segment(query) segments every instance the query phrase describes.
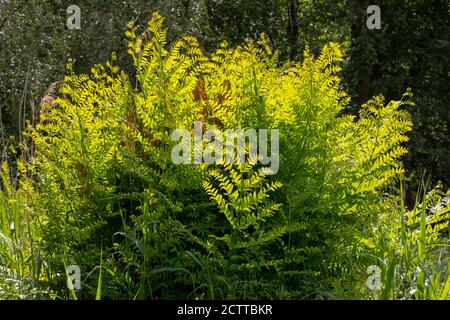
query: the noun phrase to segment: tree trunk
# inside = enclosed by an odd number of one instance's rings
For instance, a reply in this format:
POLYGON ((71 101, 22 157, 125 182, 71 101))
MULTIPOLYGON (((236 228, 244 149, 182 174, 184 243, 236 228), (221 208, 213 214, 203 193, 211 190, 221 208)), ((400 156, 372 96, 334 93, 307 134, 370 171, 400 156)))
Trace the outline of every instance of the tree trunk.
POLYGON ((299 33, 298 16, 298 11, 297 13, 298 7, 297 0, 288 0, 288 41, 290 45, 290 59, 293 60, 297 57, 298 51, 298 37, 299 33))
POLYGON ((370 83, 373 73, 373 65, 370 58, 371 46, 369 40, 365 36, 367 32, 366 20, 367 18, 366 11, 369 5, 369 0, 358 0, 356 6, 358 11, 357 13, 357 17, 351 27, 351 35, 353 43, 352 58, 358 69, 361 70, 357 85, 357 95, 356 99, 358 106, 360 106, 368 101, 371 96, 370 87, 370 83), (357 47, 354 47, 356 43, 357 47))

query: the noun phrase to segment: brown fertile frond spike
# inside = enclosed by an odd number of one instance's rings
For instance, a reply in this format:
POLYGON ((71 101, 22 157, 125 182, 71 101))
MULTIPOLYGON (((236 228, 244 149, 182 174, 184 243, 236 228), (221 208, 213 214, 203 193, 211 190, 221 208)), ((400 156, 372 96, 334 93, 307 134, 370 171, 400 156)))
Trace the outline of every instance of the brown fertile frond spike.
POLYGON ((202 101, 207 101, 207 97, 206 90, 205 82, 203 78, 201 78, 197 83, 196 87, 194 89, 194 97, 195 101, 199 102, 202 101))
POLYGON ((205 103, 205 108, 202 109, 200 113, 201 115, 201 121, 205 122, 211 114, 212 112, 211 107, 208 100, 206 89, 205 80, 202 78, 200 78, 197 83, 193 91, 194 99, 196 102, 200 102, 204 101, 205 103))
POLYGON ((54 82, 49 86, 40 102, 41 112, 41 114, 50 112, 53 107, 54 107, 54 103, 53 102, 56 97, 59 85, 59 82, 54 82))
POLYGON ((53 108, 57 108, 58 107, 54 102, 57 96, 58 90, 61 83, 60 81, 50 84, 50 85, 44 94, 40 102, 40 112, 36 116, 35 123, 39 122, 40 120, 44 119, 44 123, 47 115, 51 112, 53 108))

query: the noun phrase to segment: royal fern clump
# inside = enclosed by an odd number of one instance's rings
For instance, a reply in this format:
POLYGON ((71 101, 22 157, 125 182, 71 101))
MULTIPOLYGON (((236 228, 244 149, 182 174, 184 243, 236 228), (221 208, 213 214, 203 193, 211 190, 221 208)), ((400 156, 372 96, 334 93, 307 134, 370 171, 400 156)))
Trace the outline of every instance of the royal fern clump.
MULTIPOLYGON (((376 263, 373 257, 383 255, 377 244, 390 232, 388 214, 400 212, 401 204, 389 192, 404 173, 401 158, 407 151, 404 146, 413 124, 403 106, 411 101, 409 92, 399 101, 385 102, 381 95, 363 105, 357 117, 344 114, 350 98, 341 88, 339 74, 344 57, 338 45, 333 43, 324 47, 320 56, 314 59, 307 51, 302 62, 280 64, 263 35, 260 42, 232 48, 224 42, 212 56, 204 55, 195 37, 186 37, 170 45, 166 43, 167 30, 160 15, 155 13, 142 34, 130 23, 126 35, 129 40, 128 48, 136 73, 130 76, 115 65, 115 54, 107 64, 94 66, 89 74, 75 75, 70 65, 54 107, 38 124, 27 129, 26 135, 32 142, 35 157, 18 163, 21 174, 17 193, 0 207, 3 218, 15 196, 35 234, 27 244, 31 256, 39 258, 41 268, 33 269, 35 282, 63 299, 73 297, 74 292, 66 288, 65 266, 79 265, 82 272, 82 288, 74 294, 81 298, 98 297, 98 280, 101 269, 102 297, 121 299, 186 298, 190 299, 367 297, 373 295, 366 286, 366 266, 376 263), (204 129, 279 129, 279 173, 265 176, 260 164, 175 164, 171 158, 173 131, 184 128, 191 131, 195 121, 201 121, 204 129)), ((429 240, 436 241, 448 224, 448 216, 430 209, 429 240)), ((412 229, 420 220, 414 211, 404 216, 412 229)), ((396 238, 392 236, 387 250, 393 250, 396 238)), ((13 262, 7 262, 6 267, 15 269, 13 262)), ((6 219, 1 227, 12 225, 6 219)))

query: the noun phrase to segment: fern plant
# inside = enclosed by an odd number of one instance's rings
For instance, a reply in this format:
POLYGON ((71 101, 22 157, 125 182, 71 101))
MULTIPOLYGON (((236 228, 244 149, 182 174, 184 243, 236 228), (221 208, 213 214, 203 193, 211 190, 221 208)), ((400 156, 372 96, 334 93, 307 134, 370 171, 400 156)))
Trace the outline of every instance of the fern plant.
MULTIPOLYGON (((402 100, 385 103, 380 95, 362 107, 359 117, 343 115, 350 99, 340 86, 339 72, 343 56, 337 44, 328 44, 317 59, 306 52, 304 62, 281 65, 262 35, 261 41, 232 48, 225 42, 210 56, 204 55, 194 37, 186 37, 168 46, 162 17, 155 13, 142 34, 131 23, 126 34, 129 40, 128 50, 137 69, 135 75, 129 76, 114 64, 115 54, 107 64, 94 66, 89 74, 75 75, 69 67, 55 107, 46 119, 26 131, 36 148, 33 159, 18 163, 22 173, 20 187, 30 195, 21 201, 41 218, 39 227, 46 262, 62 276, 65 263, 79 265, 85 274, 92 275, 101 260, 102 280, 102 296, 114 298, 295 298, 314 297, 318 292, 349 291, 354 284, 352 269, 361 270, 367 261, 362 254, 373 236, 379 214, 390 205, 383 192, 403 173, 401 158, 407 150, 402 146, 412 125, 409 114, 401 108, 411 100, 408 92, 402 100), (212 166, 189 164, 175 165, 171 160, 172 132, 179 128, 191 129, 195 121, 201 121, 204 129, 278 129, 280 133, 280 170, 276 176, 261 175, 261 167, 250 162, 240 165, 218 163, 212 166)), ((88 276, 78 298, 95 296, 99 281, 88 276)), ((61 296, 67 297, 71 294, 65 287, 65 276, 52 279, 61 296)))

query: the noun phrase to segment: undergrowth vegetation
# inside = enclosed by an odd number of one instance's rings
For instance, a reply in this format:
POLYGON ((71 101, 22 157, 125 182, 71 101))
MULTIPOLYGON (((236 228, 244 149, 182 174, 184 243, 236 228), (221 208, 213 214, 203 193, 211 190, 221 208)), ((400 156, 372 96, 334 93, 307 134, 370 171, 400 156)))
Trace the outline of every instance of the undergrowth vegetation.
POLYGON ((362 106, 358 117, 344 114, 350 98, 341 88, 339 74, 343 58, 339 45, 332 43, 324 47, 317 59, 306 52, 302 63, 280 64, 263 35, 260 42, 232 48, 224 42, 212 56, 205 56, 194 37, 186 37, 168 47, 162 17, 155 13, 142 35, 131 23, 126 34, 136 73, 130 76, 114 65, 115 55, 107 64, 94 66, 89 74, 75 75, 70 64, 54 108, 23 133, 28 142, 22 146, 25 155, 14 164, 20 174, 12 176, 7 164, 3 164, 3 185, 0 194, 0 298, 37 299, 321 299, 449 299, 450 281, 449 241, 450 197, 438 186, 430 191, 426 186, 417 193, 416 207, 408 211, 402 200, 401 182, 404 172, 401 159, 407 152, 404 145, 414 124, 404 106, 413 103, 408 90, 401 101, 386 102, 380 95, 362 106), (261 166, 253 163, 203 165, 187 164, 176 165, 171 161, 172 131, 181 128, 191 129, 195 121, 202 121, 204 129, 279 129, 279 173, 264 176, 261 166), (81 271, 81 289, 67 288, 67 265, 78 265, 81 271), (381 272, 373 287, 368 286, 369 266, 378 267, 381 272))

